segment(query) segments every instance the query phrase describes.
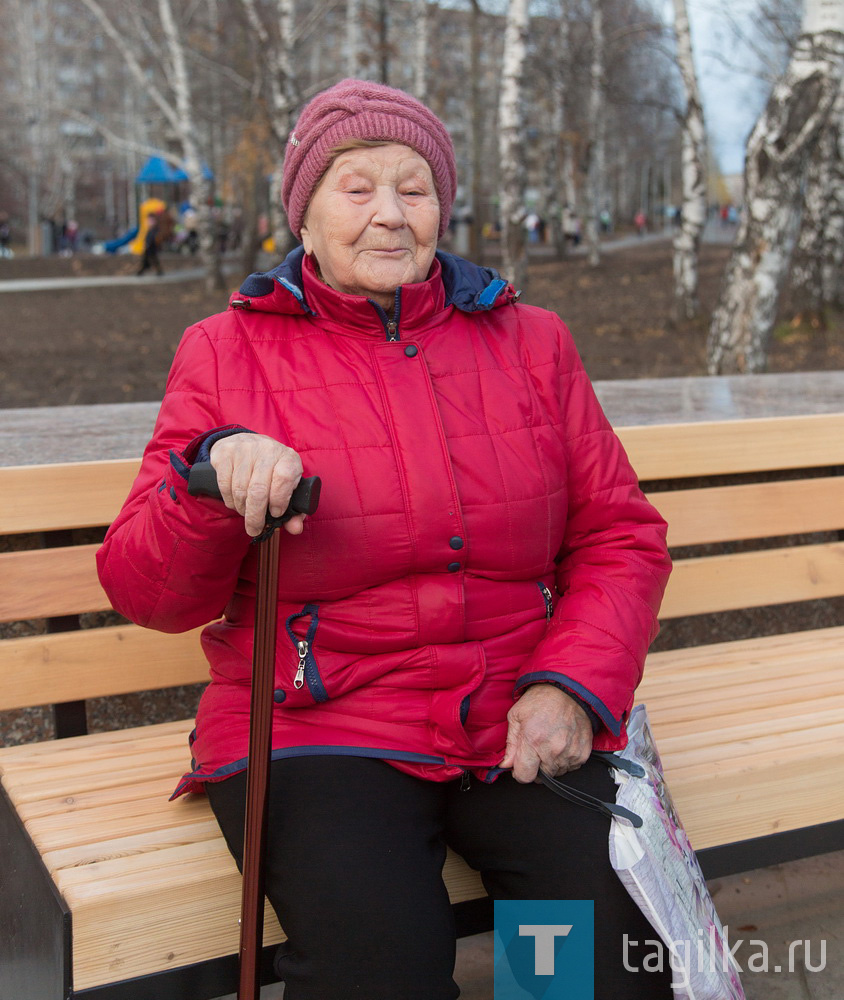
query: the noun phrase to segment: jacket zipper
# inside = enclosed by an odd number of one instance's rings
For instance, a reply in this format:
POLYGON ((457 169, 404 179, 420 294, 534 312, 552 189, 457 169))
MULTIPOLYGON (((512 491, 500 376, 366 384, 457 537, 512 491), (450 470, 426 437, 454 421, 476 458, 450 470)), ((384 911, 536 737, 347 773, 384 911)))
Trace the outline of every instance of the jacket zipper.
POLYGON ((299 658, 294 681, 294 688, 298 690, 304 685, 304 681, 307 658, 309 650, 309 643, 305 640, 300 640, 297 645, 297 649, 299 658))
POLYGON ((396 342, 400 340, 400 336, 398 328, 400 314, 401 292, 401 286, 396 289, 393 316, 391 320, 383 307, 372 299, 368 300, 376 310, 384 327, 387 342, 396 342))
POLYGON ((307 684, 310 693, 316 702, 325 702, 329 697, 322 680, 313 650, 313 644, 319 622, 319 606, 314 604, 306 604, 302 610, 288 617, 286 621, 286 628, 294 648, 297 658, 293 683, 294 689, 299 690, 307 684), (304 638, 300 639, 291 628, 294 621, 306 617, 311 617, 311 622, 304 638))
POLYGON ((545 602, 546 612, 546 622, 550 622, 553 614, 553 597, 549 588, 543 583, 543 582, 539 582, 537 584, 541 591, 545 602))

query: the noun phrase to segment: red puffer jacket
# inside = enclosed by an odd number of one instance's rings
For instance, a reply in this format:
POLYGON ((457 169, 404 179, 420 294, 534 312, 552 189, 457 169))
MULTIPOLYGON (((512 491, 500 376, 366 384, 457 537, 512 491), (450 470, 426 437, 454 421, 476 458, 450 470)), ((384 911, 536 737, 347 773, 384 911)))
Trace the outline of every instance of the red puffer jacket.
POLYGON ((492 272, 440 253, 428 281, 403 287, 397 293, 396 325, 372 301, 335 292, 320 282, 299 249, 276 272, 249 277, 226 311, 188 329, 178 350, 152 440, 132 491, 98 554, 101 580, 116 609, 143 626, 176 633, 209 622, 202 643, 212 671, 192 737, 193 765, 175 795, 243 769, 247 750, 256 555, 239 516, 214 500, 188 496, 186 478, 211 433, 236 426, 273 436, 301 454, 306 474, 323 477, 322 503, 299 537, 282 531, 273 756, 321 753, 376 756, 417 775, 441 781, 471 769, 481 780, 494 780, 505 748, 507 711, 522 688, 537 681, 556 681, 591 707, 601 723, 594 745, 602 750, 620 748, 670 565, 665 548, 665 524, 638 489, 637 480, 594 395, 569 334, 555 314, 514 302, 513 290, 492 272))

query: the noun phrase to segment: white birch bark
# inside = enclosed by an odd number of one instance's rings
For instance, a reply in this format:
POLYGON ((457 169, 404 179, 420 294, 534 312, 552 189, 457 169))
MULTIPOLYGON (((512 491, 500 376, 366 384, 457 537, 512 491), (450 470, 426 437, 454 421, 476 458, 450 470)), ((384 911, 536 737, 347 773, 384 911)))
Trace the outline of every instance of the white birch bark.
POLYGON ((360 32, 361 4, 360 0, 347 0, 346 7, 346 72, 348 77, 358 77, 360 73, 360 32))
POLYGON ((182 39, 174 18, 170 0, 158 0, 159 15, 163 29, 170 67, 170 72, 176 108, 177 130, 184 155, 184 168, 190 182, 192 199, 197 211, 199 250, 205 273, 205 283, 209 290, 224 288, 218 245, 215 236, 210 206, 212 201, 212 187, 204 172, 199 148, 196 139, 195 117, 190 83, 182 39))
POLYGON ((524 134, 522 106, 522 87, 528 26, 528 0, 510 0, 506 21, 499 114, 500 199, 502 259, 503 275, 521 289, 527 277, 524 223, 525 217, 525 179, 527 172, 524 153, 524 134))
POLYGON ((568 17, 568 2, 562 0, 558 30, 558 48, 551 78, 552 98, 552 109, 545 179, 545 209, 549 224, 552 245, 558 258, 563 258, 566 253, 566 243, 562 217, 564 200, 573 209, 573 204, 568 202, 569 188, 565 176, 571 165, 570 144, 565 136, 566 122, 566 75, 570 68, 570 29, 568 17))
POLYGON ((422 102, 427 101, 427 68, 428 46, 428 0, 414 0, 414 94, 422 102))
POLYGON ((209 183, 203 174, 200 152, 196 139, 196 128, 184 49, 169 0, 159 0, 158 9, 165 40, 165 49, 161 54, 165 75, 172 91, 168 94, 145 72, 138 59, 130 38, 120 31, 98 0, 82 0, 119 51, 136 83, 159 109, 177 138, 184 158, 184 168, 191 184, 192 196, 198 215, 198 230, 206 284, 210 289, 224 287, 212 231, 209 202, 210 189, 209 183))
POLYGON ((255 33, 263 59, 270 100, 270 127, 279 150, 271 180, 270 221, 277 256, 284 256, 294 243, 280 199, 284 151, 295 120, 295 113, 301 100, 294 74, 295 14, 293 0, 274 0, 274 30, 270 30, 264 22, 255 0, 241 0, 251 29, 255 33))
POLYGON ((812 147, 826 123, 840 86, 844 48, 844 0, 806 0, 802 29, 784 76, 778 81, 748 141, 745 168, 745 206, 727 269, 721 298, 712 318, 707 349, 708 370, 712 374, 763 371, 766 365, 769 341, 776 317, 779 294, 789 268, 799 226, 803 184, 812 147))
POLYGON ((791 285, 795 312, 815 325, 825 323, 825 306, 841 304, 841 273, 844 266, 844 123, 844 87, 840 87, 833 109, 814 149, 807 173, 800 233, 791 275, 791 285))
POLYGON ((674 6, 677 61, 683 83, 686 102, 682 125, 682 174, 681 225, 676 231, 673 246, 673 262, 675 309, 678 318, 692 319, 698 314, 698 264, 700 244, 706 220, 707 200, 707 181, 706 177, 707 145, 702 103, 694 63, 689 22, 685 0, 673 0, 674 6))
POLYGON ((484 219, 482 214, 483 196, 482 172, 484 139, 484 118, 482 96, 481 71, 481 56, 482 12, 478 0, 469 0, 470 4, 469 35, 470 97, 468 112, 470 120, 467 131, 470 137, 470 178, 472 219, 469 236, 469 255, 473 261, 481 263, 483 243, 482 234, 484 219))
POLYGON ((27 124, 29 147, 26 159, 27 187, 28 253, 34 257, 41 250, 39 228, 43 125, 41 119, 43 109, 40 104, 37 70, 39 64, 36 40, 36 14, 35 5, 24 0, 15 0, 12 8, 16 30, 16 40, 19 56, 20 82, 25 120, 27 124))
POLYGON ((587 155, 586 186, 586 220, 585 233, 589 263, 596 267, 600 262, 599 219, 604 193, 606 121, 605 70, 605 45, 603 0, 592 0, 591 32, 592 54, 590 69, 590 84, 587 117, 589 142, 587 155))

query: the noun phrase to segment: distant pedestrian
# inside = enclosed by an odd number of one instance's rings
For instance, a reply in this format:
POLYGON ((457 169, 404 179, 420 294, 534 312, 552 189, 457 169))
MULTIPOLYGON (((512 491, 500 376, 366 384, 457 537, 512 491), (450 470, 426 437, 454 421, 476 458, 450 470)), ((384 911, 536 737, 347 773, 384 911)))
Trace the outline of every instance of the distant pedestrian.
POLYGON ((149 268, 154 267, 158 275, 162 275, 163 271, 160 261, 159 254, 160 232, 158 215, 151 214, 148 218, 148 226, 144 242, 144 249, 140 267, 137 273, 141 277, 149 268))
POLYGON ((640 238, 644 235, 647 229, 647 218, 643 210, 640 209, 636 214, 634 218, 634 224, 636 228, 637 234, 640 238))

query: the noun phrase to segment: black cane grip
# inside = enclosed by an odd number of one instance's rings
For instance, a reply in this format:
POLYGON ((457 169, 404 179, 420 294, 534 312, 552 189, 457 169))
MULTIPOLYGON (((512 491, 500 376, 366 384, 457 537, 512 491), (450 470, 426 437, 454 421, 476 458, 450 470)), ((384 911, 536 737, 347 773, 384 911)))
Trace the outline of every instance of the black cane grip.
MULTIPOLYGON (((284 523, 297 514, 313 515, 318 507, 321 489, 321 479, 317 476, 302 478, 294 490, 287 508, 279 519, 271 519, 278 523, 284 523)), ((210 462, 194 463, 190 471, 188 482, 188 493, 192 496, 206 496, 218 499, 222 499, 217 483, 216 471, 210 462)))

